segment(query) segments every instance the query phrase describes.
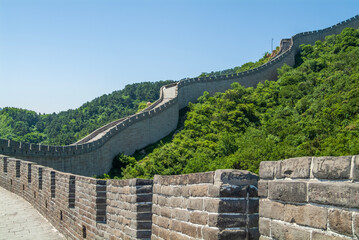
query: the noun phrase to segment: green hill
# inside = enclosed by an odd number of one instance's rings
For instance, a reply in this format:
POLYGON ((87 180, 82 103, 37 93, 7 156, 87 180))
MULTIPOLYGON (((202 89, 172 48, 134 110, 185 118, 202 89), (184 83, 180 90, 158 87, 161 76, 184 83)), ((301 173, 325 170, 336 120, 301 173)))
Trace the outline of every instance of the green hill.
POLYGON ((125 178, 138 177, 150 178, 155 174, 177 174, 206 171, 224 168, 245 169, 254 172, 258 172, 259 162, 266 160, 277 160, 301 156, 348 155, 359 154, 359 30, 346 29, 340 34, 327 37, 325 41, 317 41, 314 46, 302 45, 302 51, 294 68, 285 65, 278 70, 279 76, 277 81, 260 84, 255 88, 246 88, 234 83, 231 90, 210 97, 206 91, 198 100, 198 104, 190 104, 183 130, 177 133, 169 143, 162 143, 143 159, 120 155, 114 161, 114 167, 110 174, 125 178))
POLYGON ((73 143, 100 127, 114 120, 134 114, 139 108, 143 107, 143 102, 155 102, 159 97, 160 87, 174 81, 166 81, 136 83, 128 85, 123 89, 110 94, 106 94, 82 105, 81 107, 73 110, 72 109, 58 113, 48 114, 37 114, 36 112, 17 108, 4 108, 0 113, 0 138, 32 143, 39 143, 57 145, 65 145, 73 143))

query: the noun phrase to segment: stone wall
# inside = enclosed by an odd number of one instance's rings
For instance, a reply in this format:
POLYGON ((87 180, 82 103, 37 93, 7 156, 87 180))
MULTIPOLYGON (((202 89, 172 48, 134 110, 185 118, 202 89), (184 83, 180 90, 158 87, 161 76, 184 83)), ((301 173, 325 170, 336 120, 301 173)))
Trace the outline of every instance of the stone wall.
POLYGON ((62 233, 69 239, 147 239, 151 236, 152 206, 152 180, 135 179, 125 180, 102 180, 60 172, 50 168, 35 164, 31 162, 0 156, 0 186, 21 196, 30 203, 62 233))
POLYGON ((175 176, 156 176, 154 180, 153 203, 153 212, 152 239, 243 239, 258 239, 258 203, 257 186, 258 176, 247 171, 231 170, 218 170, 214 172, 210 172, 175 176))
POLYGON ((262 239, 301 239, 322 240, 359 239, 359 156, 344 156, 342 157, 309 157, 295 158, 282 161, 270 162, 262 162, 260 166, 260 175, 261 179, 258 184, 258 192, 260 197, 259 210, 260 219, 259 222, 259 229, 262 239))
POLYGON ((213 77, 195 78, 186 79, 170 85, 162 87, 160 93, 160 99, 151 106, 140 113, 110 123, 98 129, 73 145, 63 146, 48 146, 37 144, 21 143, 8 140, 0 139, 0 154, 16 157, 27 160, 62 171, 89 176, 100 175, 109 171, 111 167, 113 158, 119 153, 132 154, 135 150, 140 149, 159 140, 167 135, 176 128, 179 110, 188 105, 189 102, 194 102, 206 91, 212 94, 227 90, 233 82, 238 82, 246 87, 255 87, 258 83, 267 80, 277 80, 277 69, 285 64, 292 66, 294 62, 295 54, 300 51, 299 44, 312 44, 319 40, 324 40, 325 36, 339 33, 346 27, 359 28, 359 15, 323 30, 300 33, 295 35, 290 39, 284 39, 281 43, 281 48, 278 55, 270 61, 257 68, 236 74, 213 77), (165 93, 170 89, 175 89, 175 96, 167 97, 165 93))
POLYGON ((247 171, 233 170, 219 170, 211 172, 172 176, 155 176, 154 180, 135 179, 123 180, 101 180, 62 172, 26 161, 0 156, 0 186, 21 196, 29 202, 63 234, 69 239, 213 239, 301 239, 320 240, 359 239, 359 156, 325 157, 302 157, 273 162, 262 162, 260 166, 260 179, 257 186, 258 176, 247 171))

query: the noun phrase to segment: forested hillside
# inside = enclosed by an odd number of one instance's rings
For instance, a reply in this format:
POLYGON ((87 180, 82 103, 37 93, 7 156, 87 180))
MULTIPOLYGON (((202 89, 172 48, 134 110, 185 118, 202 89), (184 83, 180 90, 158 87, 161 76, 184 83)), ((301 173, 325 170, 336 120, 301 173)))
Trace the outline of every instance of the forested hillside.
POLYGON ((314 46, 302 45, 302 53, 297 58, 296 67, 283 66, 279 71, 278 81, 274 82, 267 81, 256 88, 246 88, 234 83, 231 90, 210 97, 207 92, 198 99, 198 104, 190 104, 183 130, 176 134, 171 142, 162 144, 146 157, 138 162, 134 157, 121 155, 113 161, 116 168, 111 171, 112 176, 117 175, 124 178, 139 177, 151 178, 155 174, 176 174, 207 171, 223 168, 245 169, 254 172, 258 172, 259 162, 266 160, 277 160, 300 156, 349 155, 359 154, 359 30, 346 29, 340 34, 327 37, 324 42, 318 41, 314 46))
POLYGON ((160 87, 174 81, 159 81, 154 83, 150 82, 137 83, 128 85, 122 90, 112 92, 114 93, 104 95, 84 104, 80 107, 74 110, 70 110, 51 114, 37 114, 36 112, 17 108, 5 108, 0 111, 0 138, 33 143, 39 143, 57 145, 65 145, 73 143, 85 136, 96 129, 110 122, 133 114, 147 102, 155 102, 159 97, 160 87))

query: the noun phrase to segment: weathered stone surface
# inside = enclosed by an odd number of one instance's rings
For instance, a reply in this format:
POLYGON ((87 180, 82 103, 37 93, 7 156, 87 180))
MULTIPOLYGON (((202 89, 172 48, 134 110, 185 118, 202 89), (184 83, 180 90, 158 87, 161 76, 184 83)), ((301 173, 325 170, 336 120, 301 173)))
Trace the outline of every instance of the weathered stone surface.
POLYGON ((246 200, 231 200, 227 199, 229 200, 221 200, 219 201, 219 205, 218 212, 221 213, 245 213, 246 211, 246 200))
POLYGON ((217 240, 218 238, 219 231, 220 230, 211 228, 205 227, 203 227, 202 231, 202 235, 203 239, 213 240, 217 240))
POLYGON ((191 213, 190 214, 190 222, 196 224, 203 225, 207 225, 208 221, 208 213, 204 212, 193 212, 191 213))
POLYGON ((326 229, 327 227, 327 223, 328 209, 311 205, 309 205, 299 206, 287 204, 285 205, 284 216, 284 221, 291 223, 295 223, 301 225, 317 228, 326 229))
POLYGON ((268 181, 262 180, 261 179, 258 183, 258 193, 259 197, 267 197, 268 195, 268 181))
POLYGON ((278 202, 272 201, 265 199, 261 199, 259 203, 259 216, 262 217, 274 219, 283 220, 284 218, 284 204, 278 202))
POLYGON ((340 157, 322 157, 314 158, 313 161, 313 175, 315 178, 324 179, 349 179, 351 164, 351 156, 344 156, 340 157))
POLYGON ((260 236, 258 228, 253 228, 255 229, 249 229, 248 232, 248 240, 258 240, 260 236))
POLYGON ((345 237, 341 237, 336 235, 332 235, 321 232, 317 232, 313 231, 312 236, 312 240, 347 240, 349 239, 345 237))
POLYGON ((243 198, 247 197, 248 185, 235 185, 223 184, 222 186, 221 184, 219 191, 220 197, 234 197, 243 198))
POLYGON ((330 183, 322 182, 317 183, 309 183, 308 192, 309 202, 324 204, 329 205, 340 206, 352 208, 357 208, 359 205, 359 184, 355 183, 350 183, 334 182, 330 183))
POLYGON ((354 162, 353 160, 354 165, 353 167, 353 171, 352 176, 353 174, 353 180, 358 181, 359 181, 359 155, 355 155, 357 156, 354 156, 354 162))
POLYGON ((249 199, 248 202, 248 209, 247 213, 249 214, 258 213, 259 209, 259 200, 257 199, 249 199))
POLYGON ((329 221, 329 226, 331 230, 336 232, 350 236, 352 236, 352 212, 342 210, 332 209, 330 210, 329 211, 329 217, 328 215, 329 221))
POLYGON ((359 237, 359 213, 354 213, 353 216, 353 220, 354 234, 358 239, 359 237))
POLYGON ((296 239, 301 240, 309 240, 310 238, 310 232, 303 229, 296 228, 288 225, 285 225, 281 223, 272 221, 271 225, 271 229, 272 237, 279 240, 292 240, 296 239))
POLYGON ((218 214, 215 215, 210 215, 209 222, 209 226, 212 227, 218 227, 219 229, 232 228, 238 228, 242 227, 242 228, 246 226, 247 216, 245 215, 238 215, 218 214))
POLYGON ((182 227, 182 232, 187 235, 194 238, 197 238, 200 231, 201 230, 197 227, 193 225, 188 223, 183 223, 183 222, 181 223, 182 227))
POLYGON ((193 185, 191 186, 190 187, 190 196, 197 197, 201 197, 208 196, 208 185, 193 185))
POLYGON ((307 183, 305 182, 293 181, 272 181, 268 183, 268 194, 270 199, 277 200, 281 200, 287 202, 306 202, 307 194, 307 183))
POLYGON ((281 162, 279 161, 263 161, 260 163, 259 174, 260 178, 263 179, 274 179, 274 178, 280 171, 281 162))
POLYGON ((245 239, 247 235, 245 230, 224 230, 219 233, 218 240, 232 240, 245 239))
POLYGON ((240 185, 244 185, 248 184, 249 185, 256 185, 258 181, 259 177, 255 174, 245 170, 216 170, 215 173, 214 178, 214 182, 219 184, 240 185))
POLYGON ((269 238, 270 234, 270 220, 268 219, 266 219, 262 217, 259 220, 259 230, 260 234, 264 236, 268 236, 269 238))
POLYGON ((311 157, 302 157, 298 158, 293 158, 285 160, 281 162, 280 174, 281 175, 276 177, 278 178, 309 178, 310 176, 310 171, 311 157))
POLYGON ((261 235, 259 238, 259 240, 272 240, 272 238, 264 236, 261 235))

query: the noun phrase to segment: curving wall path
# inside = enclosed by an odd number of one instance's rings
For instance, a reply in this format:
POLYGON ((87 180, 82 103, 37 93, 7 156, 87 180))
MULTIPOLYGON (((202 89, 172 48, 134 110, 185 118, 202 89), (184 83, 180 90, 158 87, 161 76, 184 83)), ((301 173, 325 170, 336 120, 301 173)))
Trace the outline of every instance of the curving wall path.
POLYGON ((160 97, 153 105, 139 113, 110 123, 98 129, 86 137, 71 145, 65 146, 52 146, 24 143, 0 139, 0 154, 17 157, 62 171, 88 176, 102 174, 110 170, 113 158, 119 153, 132 154, 135 150, 140 149, 163 138, 175 129, 177 125, 179 110, 185 107, 190 102, 195 102, 206 90, 211 94, 227 90, 233 82, 237 82, 246 87, 254 87, 260 82, 276 80, 278 68, 285 64, 293 66, 295 56, 300 50, 299 45, 304 44, 313 44, 318 40, 324 40, 325 36, 340 33, 345 27, 359 28, 359 15, 325 29, 296 34, 290 39, 282 39, 281 48, 277 57, 257 68, 236 74, 201 78, 189 78, 161 88, 160 97))

